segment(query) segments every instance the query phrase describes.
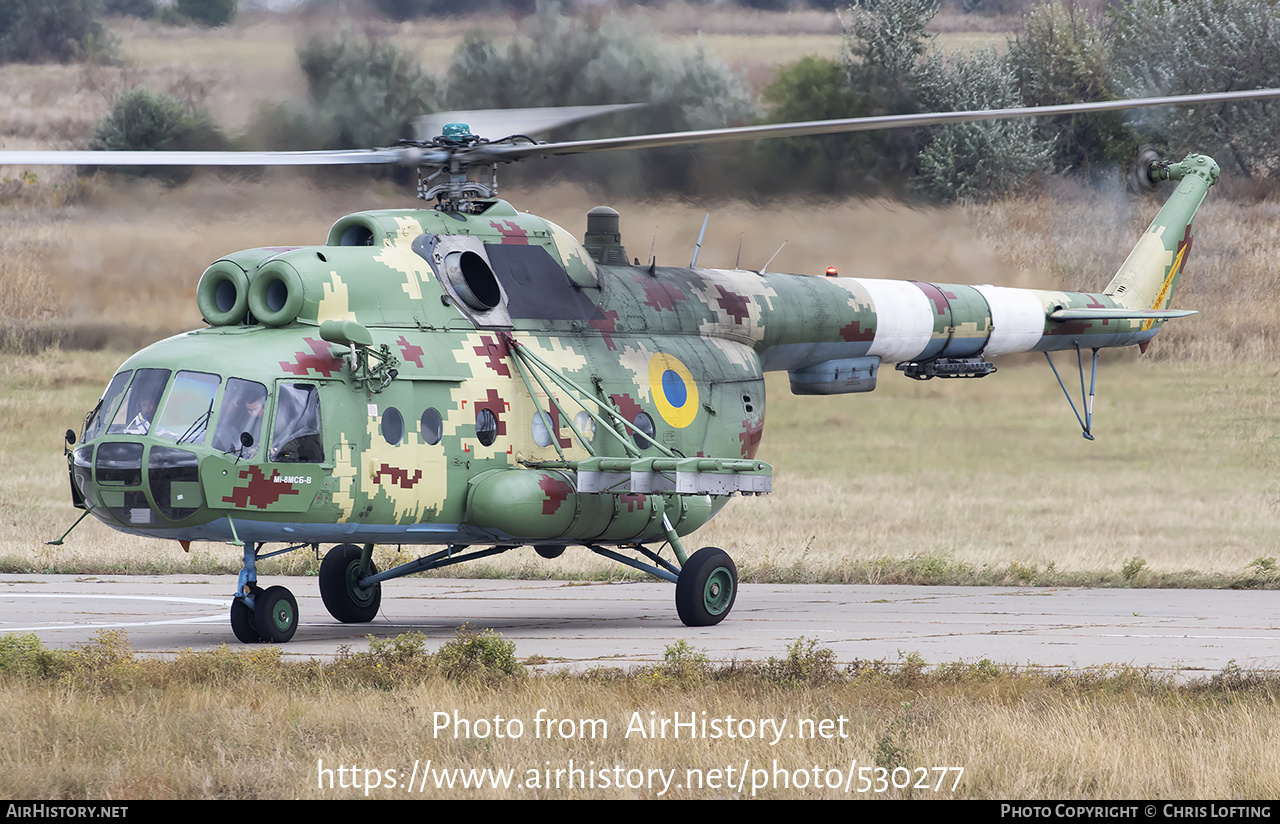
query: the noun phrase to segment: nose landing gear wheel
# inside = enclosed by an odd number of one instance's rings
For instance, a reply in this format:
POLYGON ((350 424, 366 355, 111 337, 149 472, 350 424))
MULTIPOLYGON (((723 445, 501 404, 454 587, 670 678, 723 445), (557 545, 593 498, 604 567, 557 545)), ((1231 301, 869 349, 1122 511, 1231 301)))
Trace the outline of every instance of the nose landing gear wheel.
POLYGON ((295 598, 288 589, 274 585, 255 598, 255 622, 262 641, 269 643, 285 643, 293 637, 298 625, 298 612, 295 598))
POLYGON ((736 566, 728 554, 719 548, 705 547, 694 553, 680 571, 676 586, 676 606, 679 617, 686 626, 711 626, 719 623, 729 614, 736 599, 738 580, 736 566))
POLYGON ((360 564, 362 552, 361 548, 352 544, 334 546, 326 555, 319 570, 319 586, 323 603, 333 617, 343 623, 363 623, 371 621, 375 618, 380 607, 381 588, 379 584, 366 588, 359 587, 358 582, 366 574, 377 573, 377 567, 370 561, 367 573, 362 572, 360 564))
MULTIPOLYGON (((240 642, 247 644, 261 643, 263 639, 258 632, 254 610, 247 606, 243 599, 237 597, 232 600, 230 611, 230 622, 233 633, 240 642)), ((262 590, 255 585, 252 589, 255 599, 261 596, 262 590)))

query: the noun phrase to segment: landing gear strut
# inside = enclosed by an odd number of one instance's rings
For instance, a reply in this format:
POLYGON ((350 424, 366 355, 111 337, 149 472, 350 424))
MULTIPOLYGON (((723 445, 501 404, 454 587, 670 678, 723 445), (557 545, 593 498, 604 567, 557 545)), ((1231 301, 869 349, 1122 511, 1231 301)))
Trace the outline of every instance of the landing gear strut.
MULTIPOLYGON (((598 545, 586 544, 593 552, 676 584, 675 603, 680 620, 689 627, 715 626, 727 617, 735 604, 738 587, 738 571, 731 557, 721 548, 705 547, 687 557, 674 530, 664 516, 668 539, 677 558, 669 560, 638 544, 624 545, 645 556, 640 560, 598 545)), ((323 603, 332 616, 343 623, 367 623, 377 617, 381 602, 381 581, 493 555, 512 549, 517 545, 497 545, 489 549, 469 551, 466 545, 448 547, 380 574, 372 560, 373 545, 341 544, 333 547, 325 556, 319 571, 319 587, 323 603)), ((234 635, 243 643, 285 643, 295 635, 299 618, 296 598, 285 588, 277 585, 264 590, 257 585, 256 560, 307 546, 302 544, 269 554, 259 554, 258 545, 246 544, 238 589, 230 609, 230 621, 234 635)), ((539 545, 534 547, 542 557, 557 557, 565 549, 559 545, 539 545)))
POLYGON ((668 538, 680 567, 662 558, 656 553, 639 545, 631 546, 651 562, 635 559, 601 546, 588 544, 589 549, 599 555, 643 571, 676 585, 675 602, 679 617, 686 626, 701 627, 716 625, 727 617, 735 602, 738 588, 738 572, 732 559, 724 550, 714 547, 705 547, 687 557, 678 537, 668 524, 668 538))
POLYGON ((286 587, 274 586, 264 590, 257 585, 256 561, 260 558, 270 557, 299 548, 294 547, 278 552, 259 555, 261 544, 245 543, 244 547, 243 566, 240 573, 237 591, 230 608, 230 623, 234 635, 241 643, 285 643, 293 637, 298 625, 298 610, 295 598, 286 587))

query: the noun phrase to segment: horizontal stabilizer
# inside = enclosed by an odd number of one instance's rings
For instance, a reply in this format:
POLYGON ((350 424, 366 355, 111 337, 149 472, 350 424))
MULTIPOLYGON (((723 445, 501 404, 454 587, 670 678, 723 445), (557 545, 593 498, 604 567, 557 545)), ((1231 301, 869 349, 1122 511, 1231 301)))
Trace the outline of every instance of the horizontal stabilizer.
POLYGON ((1196 314, 1196 310, 1147 310, 1125 309, 1121 308, 1113 309, 1101 308, 1103 309, 1059 309, 1049 314, 1048 319, 1055 321, 1090 320, 1131 319, 1139 320, 1168 319, 1180 318, 1196 314))

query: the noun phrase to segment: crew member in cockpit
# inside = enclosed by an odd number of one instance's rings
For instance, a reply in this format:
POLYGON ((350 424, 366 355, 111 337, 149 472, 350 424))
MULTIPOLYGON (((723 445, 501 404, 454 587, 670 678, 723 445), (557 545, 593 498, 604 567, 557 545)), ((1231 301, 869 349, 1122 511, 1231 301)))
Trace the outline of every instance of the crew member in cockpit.
POLYGON ((228 382, 214 438, 214 448, 225 453, 235 453, 244 458, 251 458, 256 454, 261 433, 266 396, 266 388, 259 383, 232 378, 228 382), (243 435, 248 435, 249 445, 244 444, 243 435))
POLYGON ((126 426, 123 431, 124 434, 139 435, 144 435, 148 433, 157 407, 156 400, 147 396, 140 401, 139 410, 126 426))

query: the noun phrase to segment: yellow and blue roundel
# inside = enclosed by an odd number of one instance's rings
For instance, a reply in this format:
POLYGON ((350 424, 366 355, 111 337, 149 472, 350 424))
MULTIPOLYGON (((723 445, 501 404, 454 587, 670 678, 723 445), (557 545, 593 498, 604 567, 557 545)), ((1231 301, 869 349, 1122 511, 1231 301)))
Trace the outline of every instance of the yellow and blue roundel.
POLYGON ((691 424, 696 416, 699 404, 698 389, 689 369, 679 359, 664 353, 657 353, 650 359, 649 370, 652 393, 657 410, 667 423, 677 428, 683 428, 691 424))

